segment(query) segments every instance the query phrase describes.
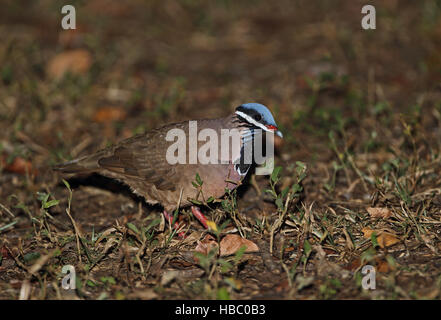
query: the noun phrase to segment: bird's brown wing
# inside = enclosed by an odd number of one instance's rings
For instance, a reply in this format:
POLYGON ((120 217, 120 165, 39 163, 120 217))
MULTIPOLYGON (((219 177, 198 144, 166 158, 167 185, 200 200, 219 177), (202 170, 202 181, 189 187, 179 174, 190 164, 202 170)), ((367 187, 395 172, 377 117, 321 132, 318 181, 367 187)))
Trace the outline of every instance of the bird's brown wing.
POLYGON ((159 190, 175 190, 176 181, 173 177, 175 173, 175 166, 169 164, 165 158, 167 145, 158 141, 163 138, 162 130, 154 130, 146 134, 136 136, 124 141, 113 147, 112 153, 98 159, 98 164, 100 168, 107 170, 120 176, 120 178, 129 184, 131 179, 141 180, 154 185, 159 190))

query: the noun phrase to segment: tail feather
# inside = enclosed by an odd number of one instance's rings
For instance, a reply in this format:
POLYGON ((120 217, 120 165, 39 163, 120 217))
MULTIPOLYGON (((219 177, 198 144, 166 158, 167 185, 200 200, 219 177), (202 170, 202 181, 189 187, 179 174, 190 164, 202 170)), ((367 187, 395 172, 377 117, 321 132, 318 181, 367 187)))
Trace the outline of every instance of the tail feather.
POLYGON ((101 152, 96 154, 76 159, 63 163, 53 166, 53 170, 68 174, 79 173, 91 173, 100 169, 98 161, 102 156, 101 152))

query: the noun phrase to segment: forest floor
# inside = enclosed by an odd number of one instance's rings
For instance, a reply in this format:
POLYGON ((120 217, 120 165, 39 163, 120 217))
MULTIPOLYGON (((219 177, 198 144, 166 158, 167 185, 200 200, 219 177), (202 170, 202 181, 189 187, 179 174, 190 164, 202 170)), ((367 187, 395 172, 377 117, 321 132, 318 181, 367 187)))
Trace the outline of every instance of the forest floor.
POLYGON ((0 12, 0 252, 0 299, 436 299, 441 297, 441 147, 441 13, 439 1, 371 1, 376 8, 376 30, 363 30, 360 26, 362 1, 140 1, 117 2, 108 0, 70 1, 76 8, 77 30, 64 32, 60 26, 61 16, 59 2, 6 0, 0 12), (246 183, 219 203, 201 208, 216 223, 218 231, 206 231, 187 208, 180 211, 179 220, 187 225, 187 237, 182 239, 163 221, 160 207, 147 205, 120 183, 98 176, 66 178, 51 170, 52 165, 89 153, 135 134, 172 122, 226 116, 243 102, 259 102, 269 106, 285 138, 277 143, 276 165, 282 167, 277 176, 251 176, 246 183), (204 255, 195 251, 240 234, 258 246, 258 252, 245 253, 241 250, 221 257, 216 250, 204 255), (76 290, 62 289, 63 266, 73 265, 76 275, 76 290), (363 289, 364 265, 375 267, 375 290, 363 289))

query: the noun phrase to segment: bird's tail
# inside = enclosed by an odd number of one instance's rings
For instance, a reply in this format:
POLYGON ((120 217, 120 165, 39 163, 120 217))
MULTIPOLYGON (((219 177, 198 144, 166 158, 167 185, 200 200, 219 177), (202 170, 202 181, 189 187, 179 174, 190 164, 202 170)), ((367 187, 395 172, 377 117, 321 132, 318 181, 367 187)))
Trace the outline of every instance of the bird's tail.
POLYGON ((98 161, 101 157, 105 155, 104 149, 103 151, 90 155, 79 158, 63 163, 53 166, 52 169, 56 171, 59 171, 66 174, 89 173, 95 172, 100 170, 100 165, 99 167, 98 161))

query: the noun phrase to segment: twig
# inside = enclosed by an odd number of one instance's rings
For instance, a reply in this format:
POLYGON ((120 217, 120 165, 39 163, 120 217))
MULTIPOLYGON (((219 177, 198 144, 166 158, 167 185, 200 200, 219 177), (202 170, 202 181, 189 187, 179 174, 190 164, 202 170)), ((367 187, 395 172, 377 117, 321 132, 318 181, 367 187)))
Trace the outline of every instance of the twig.
POLYGON ((1 208, 14 218, 15 216, 7 207, 0 203, 0 208, 1 208))
POLYGON ((253 176, 252 174, 250 182, 253 187, 256 191, 258 196, 260 196, 262 193, 258 185, 254 174, 253 176))
POLYGON ((72 192, 72 191, 67 181, 63 180, 63 181, 68 189, 69 193, 68 202, 68 207, 66 208, 66 212, 71 221, 72 224, 74 228, 77 246, 79 261, 81 263, 82 263, 80 245, 80 232, 77 226, 75 221, 71 215, 70 210, 71 210, 72 192))
POLYGON ((271 229, 270 238, 270 252, 272 255, 273 251, 273 248, 274 234, 282 225, 288 209, 288 205, 291 200, 291 193, 289 193, 285 202, 285 206, 283 211, 281 215, 280 215, 278 219, 274 224, 271 229))

